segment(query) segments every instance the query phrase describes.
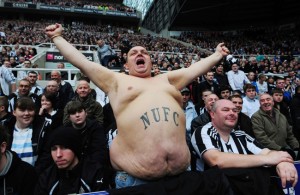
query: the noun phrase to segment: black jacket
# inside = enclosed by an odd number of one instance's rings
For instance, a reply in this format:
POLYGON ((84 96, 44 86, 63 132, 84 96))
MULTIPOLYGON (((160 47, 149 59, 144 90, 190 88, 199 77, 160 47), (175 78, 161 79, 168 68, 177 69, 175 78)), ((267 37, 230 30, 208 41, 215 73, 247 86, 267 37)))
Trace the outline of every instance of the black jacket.
POLYGON ((48 195, 51 190, 53 195, 64 195, 69 194, 90 192, 99 190, 98 185, 103 178, 98 178, 93 176, 97 173, 97 170, 94 170, 93 174, 88 176, 96 180, 92 181, 94 182, 89 182, 87 178, 82 177, 81 173, 83 168, 79 162, 72 170, 62 170, 58 169, 56 165, 53 165, 40 175, 37 185, 35 189, 34 194, 39 195, 48 195))
MULTIPOLYGON (((104 169, 109 163, 108 155, 107 140, 106 136, 105 136, 103 127, 95 120, 91 120, 87 119, 85 128, 81 129, 73 129, 75 130, 81 131, 81 138, 82 142, 81 147, 81 155, 77 158, 82 162, 83 166, 82 176, 89 179, 88 175, 92 174, 96 170, 104 169)), ((45 145, 44 150, 40 159, 41 165, 39 167, 39 169, 42 165, 43 169, 38 170, 42 170, 51 166, 55 164, 54 163, 51 156, 50 143, 46 141, 45 145)), ((58 129, 54 129, 54 130, 47 134, 47 138, 52 136, 50 135, 58 129)), ((66 125, 68 127, 72 127, 71 122, 66 125)))
MULTIPOLYGON (((44 164, 43 160, 40 157, 44 151, 45 147, 45 142, 50 134, 51 130, 47 121, 45 121, 45 118, 36 115, 32 123, 32 129, 33 129, 31 141, 32 140, 33 155, 38 155, 38 158, 35 164, 36 169, 39 174, 45 167, 41 164, 44 164)), ((16 117, 13 117, 8 126, 8 131, 10 136, 10 141, 8 145, 8 149, 11 149, 12 144, 13 140, 13 133, 16 121, 16 117)))
POLYGON ((300 140, 300 94, 295 94, 291 102, 290 109, 292 121, 293 127, 293 132, 297 139, 300 140))
POLYGON ((238 120, 236 126, 233 128, 236 130, 240 130, 244 131, 249 135, 254 138, 255 137, 254 134, 252 126, 252 122, 250 118, 250 117, 245 114, 241 112, 238 115, 238 120))
POLYGON ((197 128, 201 128, 208 123, 211 122, 211 118, 209 113, 206 110, 205 112, 192 120, 191 125, 191 133, 193 134, 197 128))
POLYGON ((23 161, 18 157, 16 153, 11 151, 7 151, 7 152, 11 152, 13 156, 11 165, 8 171, 4 176, 0 176, 0 194, 10 195, 14 194, 31 195, 32 195, 37 181, 37 176, 35 171, 33 167, 29 164, 23 161))

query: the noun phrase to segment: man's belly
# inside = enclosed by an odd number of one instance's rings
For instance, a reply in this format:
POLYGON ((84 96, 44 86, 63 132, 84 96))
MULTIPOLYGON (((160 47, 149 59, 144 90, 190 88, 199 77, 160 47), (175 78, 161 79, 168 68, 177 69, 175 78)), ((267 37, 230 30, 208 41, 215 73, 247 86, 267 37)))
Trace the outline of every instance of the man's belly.
POLYGON ((147 142, 147 144, 143 144, 143 142, 138 146, 135 147, 141 147, 138 150, 132 149, 126 147, 123 142, 118 140, 118 135, 113 142, 110 150, 110 154, 111 162, 113 166, 116 170, 121 170, 126 172, 133 176, 143 179, 150 180, 157 179, 163 177, 167 175, 175 175, 180 173, 186 170, 189 165, 190 161, 190 153, 184 139, 182 142, 170 142, 166 140, 167 143, 160 144, 153 142, 155 144, 148 144, 152 142, 147 142))

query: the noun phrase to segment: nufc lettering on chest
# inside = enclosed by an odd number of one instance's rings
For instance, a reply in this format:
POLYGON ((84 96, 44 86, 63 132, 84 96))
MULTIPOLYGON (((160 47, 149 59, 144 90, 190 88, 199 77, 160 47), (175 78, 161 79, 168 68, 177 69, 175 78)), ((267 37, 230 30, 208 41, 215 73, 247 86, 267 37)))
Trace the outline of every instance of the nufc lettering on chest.
POLYGON ((149 111, 150 112, 146 112, 139 118, 142 120, 144 127, 144 129, 146 129, 154 122, 158 123, 159 122, 173 122, 176 126, 180 125, 178 123, 179 114, 176 112, 171 112, 170 108, 166 107, 163 107, 159 108, 154 108, 149 111))

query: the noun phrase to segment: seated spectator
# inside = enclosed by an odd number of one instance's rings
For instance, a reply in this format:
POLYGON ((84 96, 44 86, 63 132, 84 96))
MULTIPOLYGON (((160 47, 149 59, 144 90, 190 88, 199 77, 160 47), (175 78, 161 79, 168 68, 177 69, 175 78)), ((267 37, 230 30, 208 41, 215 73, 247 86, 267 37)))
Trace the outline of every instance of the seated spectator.
POLYGON ((229 85, 228 79, 226 74, 224 73, 224 69, 223 64, 218 64, 215 71, 214 77, 219 85, 229 85))
POLYGON ((15 151, 22 160, 36 167, 39 165, 39 160, 38 156, 42 153, 42 148, 43 150, 45 140, 47 139, 48 127, 45 120, 41 117, 35 116, 35 107, 34 103, 31 98, 27 97, 20 97, 14 105, 14 109, 13 114, 15 117, 13 118, 8 126, 8 131, 11 137, 10 143, 8 145, 12 148, 8 148, 15 151))
POLYGON ((63 127, 56 130, 54 134, 50 137, 49 144, 51 148, 51 155, 53 160, 55 164, 47 169, 40 175, 38 183, 35 189, 35 195, 46 194, 68 194, 89 192, 101 190, 102 177, 96 177, 98 172, 96 168, 95 170, 88 175, 82 175, 82 171, 83 167, 81 157, 81 145, 80 134, 72 128, 67 128, 63 127))
POLYGON ((256 93, 258 93, 258 89, 256 79, 256 74, 252 71, 248 72, 248 75, 247 76, 250 82, 250 84, 251 84, 255 87, 256 93))
POLYGON ((236 130, 242 130, 246 132, 249 135, 253 137, 254 137, 253 129, 252 126, 252 122, 250 118, 250 117, 245 114, 241 112, 243 105, 243 100, 241 96, 239 95, 233 95, 229 97, 229 100, 236 106, 238 113, 238 119, 235 127, 233 128, 236 130))
POLYGON ((72 87, 70 83, 63 80, 61 76, 61 72, 59 71, 52 71, 51 74, 51 80, 53 80, 57 81, 59 88, 59 93, 64 95, 66 98, 65 103, 66 101, 66 103, 70 101, 74 96, 75 95, 72 87))
POLYGON ((270 76, 268 76, 267 81, 268 89, 268 93, 271 94, 274 88, 275 90, 276 87, 274 77, 270 76))
POLYGON ((231 89, 229 85, 221 85, 220 87, 220 91, 219 98, 222 99, 228 99, 231 95, 231 89))
POLYGON ((233 63, 231 67, 232 71, 231 69, 227 74, 228 79, 230 86, 233 91, 236 90, 240 90, 243 94, 244 90, 243 87, 245 83, 250 83, 249 79, 247 77, 243 71, 239 70, 239 67, 237 63, 233 63))
POLYGON ((8 96, 9 104, 8 110, 9 112, 13 112, 15 103, 16 103, 17 99, 18 99, 21 97, 27 97, 31 98, 35 105, 35 109, 36 111, 39 109, 40 105, 40 100, 39 96, 30 92, 31 88, 30 82, 26 79, 21 79, 23 80, 20 80, 18 85, 18 89, 17 91, 13 93, 8 96))
POLYGON ((209 95, 205 98, 205 112, 201 114, 197 117, 192 120, 191 125, 191 132, 193 133, 196 129, 201 128, 205 125, 211 121, 210 114, 209 114, 211 110, 214 103, 218 100, 219 100, 218 96, 215 94, 213 93, 209 95))
POLYGON ((98 40, 97 43, 98 47, 97 49, 99 60, 103 66, 108 67, 109 62, 113 59, 114 59, 118 62, 116 63, 119 64, 119 60, 117 56, 114 54, 116 54, 114 50, 107 44, 106 44, 104 40, 98 40))
POLYGON ((38 79, 38 73, 35 71, 29 71, 28 74, 27 78, 30 83, 31 87, 31 88, 30 92, 39 96, 43 93, 43 88, 36 82, 38 79))
POLYGON ((55 129, 63 125, 63 110, 57 108, 56 103, 56 97, 54 93, 49 92, 45 91, 41 96, 41 106, 39 110, 39 116, 45 117, 45 119, 49 124, 51 129, 55 129))
MULTIPOLYGON (((26 70, 19 70, 17 73, 17 80, 19 81, 23 79, 26 79, 28 74, 28 71, 26 70)), ((31 61, 29 60, 25 60, 21 68, 31 68, 31 61)))
POLYGON ((260 94, 267 93, 268 91, 268 85, 266 81, 266 76, 262 73, 260 74, 259 74, 258 78, 258 82, 256 82, 257 84, 258 94, 260 94))
POLYGON ((87 113, 84 106, 81 102, 77 101, 71 101, 66 111, 70 122, 64 126, 68 127, 72 127, 80 133, 81 137, 81 159, 84 159, 84 164, 83 171, 82 175, 86 175, 90 174, 90 171, 98 170, 99 167, 105 168, 108 164, 107 142, 106 137, 104 133, 104 129, 96 120, 92 120, 87 118, 87 113))
POLYGON ((256 138, 263 146, 272 150, 285 150, 290 152, 295 159, 296 157, 295 152, 299 150, 299 143, 293 134, 292 128, 289 124, 285 116, 281 114, 279 110, 274 108, 274 101, 271 95, 267 94, 261 94, 260 97, 260 109, 255 113, 253 115, 251 119, 252 121, 254 134, 256 138))
MULTIPOLYGON (((254 171, 256 167, 270 166, 275 165, 278 176, 281 178, 281 183, 283 187, 286 187, 287 182, 291 182, 294 187, 296 185, 298 176, 296 168, 294 166, 292 157, 287 152, 277 151, 272 151, 267 148, 262 147, 257 141, 242 131, 233 129, 236 124, 238 116, 237 115, 238 112, 236 107, 230 100, 219 100, 214 105, 210 113, 211 117, 211 122, 206 125, 202 128, 195 131, 192 137, 192 143, 195 150, 200 157, 200 161, 199 162, 203 170, 209 167, 217 166, 222 169, 231 168, 251 168, 250 172, 254 171)), ((248 194, 253 194, 255 187, 253 182, 248 182, 244 180, 247 184, 251 185, 246 188, 253 191, 248 194)), ((263 194, 262 192, 269 188, 269 185, 261 185, 265 188, 258 190, 263 194)), ((262 179, 258 177, 259 178, 248 178, 252 180, 262 179)), ((263 175, 261 168, 255 170, 259 171, 263 175)), ((241 178, 245 177, 244 174, 241 178)))
POLYGON ((190 100, 191 96, 190 91, 189 89, 185 87, 185 88, 181 90, 181 94, 183 98, 183 108, 186 118, 186 136, 187 142, 189 145, 190 147, 190 139, 192 134, 191 133, 191 124, 192 120, 198 116, 195 110, 195 108, 193 102, 190 100))
MULTIPOLYGON (((212 91, 213 93, 218 94, 220 93, 219 89, 219 85, 214 81, 214 73, 215 72, 209 71, 203 76, 205 77, 205 81, 202 81, 202 82, 198 84, 197 89, 197 94, 202 94, 202 90, 203 91, 206 89, 208 89, 212 91)), ((199 99, 201 97, 198 97, 198 101, 199 99)))
POLYGON ((256 98, 256 93, 255 86, 254 86, 251 84, 245 84, 244 87, 245 95, 246 95, 243 99, 243 103, 242 112, 251 118, 251 117, 255 112, 259 110, 260 105, 258 100, 256 98))
POLYGON ((7 126, 10 122, 13 117, 13 116, 9 111, 8 113, 8 108, 9 104, 8 99, 6 96, 0 96, 0 125, 1 125, 5 127, 7 127, 7 126))
POLYGON ((273 90, 271 94, 273 98, 274 102, 274 108, 278 109, 280 112, 281 113, 285 116, 289 124, 292 125, 292 121, 291 116, 289 109, 289 108, 285 102, 283 100, 283 91, 280 89, 277 88, 273 89, 273 90))
POLYGON ((203 91, 202 90, 201 97, 200 101, 196 104, 195 105, 195 109, 198 115, 200 115, 204 113, 206 111, 205 106, 205 100, 208 95, 212 94, 212 91, 208 89, 207 89, 203 91))
POLYGON ((25 162, 20 159, 16 153, 7 149, 7 145, 10 143, 9 139, 9 135, 4 127, 0 125, 0 142, 1 146, 0 157, 0 184, 1 194, 5 195, 12 194, 33 194, 34 188, 36 184, 37 178, 36 172, 32 166, 25 162))
POLYGON ((276 88, 277 88, 283 91, 283 100, 289 107, 290 102, 292 99, 292 93, 288 90, 285 89, 286 85, 285 80, 284 78, 278 77, 276 80, 276 88))
POLYGON ((65 94, 60 92, 59 90, 59 86, 56 80, 52 80, 47 82, 46 87, 44 91, 47 92, 49 92, 55 94, 56 98, 56 105, 55 109, 59 109, 63 110, 65 107, 67 103, 67 97, 66 99, 65 94))
POLYGON ((91 92, 92 92, 90 85, 85 79, 78 81, 76 89, 76 96, 68 103, 67 104, 64 109, 64 116, 63 123, 66 124, 69 122, 69 115, 67 111, 69 108, 69 107, 73 101, 77 101, 81 102, 84 106, 87 113, 87 117, 91 119, 94 119, 100 123, 98 124, 103 124, 103 116, 104 118, 103 112, 103 108, 100 103, 95 100, 91 92))
POLYGON ((12 93, 16 91, 16 79, 14 75, 10 69, 7 68, 10 68, 10 62, 5 60, 0 68, 1 77, 0 78, 1 93, 0 95, 3 96, 3 95, 7 96, 12 93))
MULTIPOLYGON (((61 75, 61 79, 64 80, 68 80, 68 72, 66 71, 60 71, 61 75)), ((61 62, 60 61, 57 65, 57 69, 65 69, 65 64, 61 62)))

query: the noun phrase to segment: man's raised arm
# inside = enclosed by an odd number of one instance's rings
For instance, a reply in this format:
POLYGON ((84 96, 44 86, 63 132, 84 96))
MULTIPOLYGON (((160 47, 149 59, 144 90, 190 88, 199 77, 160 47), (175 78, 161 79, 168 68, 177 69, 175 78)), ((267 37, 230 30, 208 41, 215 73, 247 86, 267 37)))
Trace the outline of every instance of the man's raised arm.
POLYGON ((216 48, 216 50, 213 54, 206 58, 202 59, 199 61, 193 64, 188 68, 183 68, 175 71, 171 71, 167 73, 168 75, 169 82, 173 85, 178 89, 181 89, 190 83, 197 77, 204 74, 208 71, 221 60, 223 60, 221 59, 229 54, 229 50, 225 47, 224 43, 220 43, 216 48))
POLYGON ((62 37, 63 28, 62 28, 61 24, 55 24, 49 26, 45 28, 45 32, 48 37, 53 41, 60 52, 69 62, 78 68, 87 76, 98 86, 105 92, 108 92, 113 84, 115 80, 115 73, 99 64, 87 60, 85 56, 69 43, 62 37))

